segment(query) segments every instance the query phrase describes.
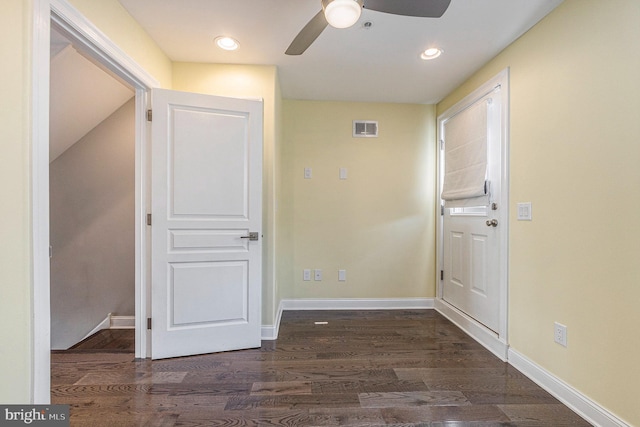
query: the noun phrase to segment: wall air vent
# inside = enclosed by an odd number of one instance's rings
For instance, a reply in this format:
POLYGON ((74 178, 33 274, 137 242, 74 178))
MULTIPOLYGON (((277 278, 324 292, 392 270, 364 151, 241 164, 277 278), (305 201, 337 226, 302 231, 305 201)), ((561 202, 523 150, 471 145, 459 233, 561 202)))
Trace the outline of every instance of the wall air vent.
POLYGON ((353 137, 362 137, 367 138, 374 137, 378 137, 378 121, 370 121, 354 120, 353 123, 353 137))

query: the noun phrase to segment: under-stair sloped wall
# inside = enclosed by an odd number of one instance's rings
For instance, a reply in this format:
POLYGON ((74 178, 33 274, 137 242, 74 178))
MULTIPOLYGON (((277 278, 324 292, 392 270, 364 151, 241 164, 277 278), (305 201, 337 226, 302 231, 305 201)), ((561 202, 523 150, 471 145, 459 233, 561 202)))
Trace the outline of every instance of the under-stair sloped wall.
POLYGON ((53 250, 51 265, 51 335, 52 349, 66 349, 81 340, 110 313, 117 315, 134 315, 135 309, 134 265, 135 159, 135 103, 133 98, 50 164, 50 202, 51 243, 53 250))

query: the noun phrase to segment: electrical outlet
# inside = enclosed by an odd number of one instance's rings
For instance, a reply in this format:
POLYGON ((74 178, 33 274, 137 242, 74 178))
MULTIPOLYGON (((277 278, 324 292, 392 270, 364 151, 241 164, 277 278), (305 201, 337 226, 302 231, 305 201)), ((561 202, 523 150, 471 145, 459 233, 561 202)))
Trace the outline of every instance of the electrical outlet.
POLYGON ((320 269, 315 269, 314 272, 314 280, 317 281, 321 281, 322 279, 322 270, 320 269))
POLYGON ((310 281, 311 279, 311 270, 309 269, 304 269, 303 272, 303 280, 306 281, 310 281))
POLYGON ((346 281, 346 270, 340 269, 342 270, 338 270, 338 280, 341 281, 346 281))
POLYGON ((312 168, 308 167, 305 167, 304 170, 304 179, 311 179, 312 177, 312 168))
POLYGON ((565 347, 567 347, 567 327, 557 322, 554 322, 554 341, 559 344, 565 347))

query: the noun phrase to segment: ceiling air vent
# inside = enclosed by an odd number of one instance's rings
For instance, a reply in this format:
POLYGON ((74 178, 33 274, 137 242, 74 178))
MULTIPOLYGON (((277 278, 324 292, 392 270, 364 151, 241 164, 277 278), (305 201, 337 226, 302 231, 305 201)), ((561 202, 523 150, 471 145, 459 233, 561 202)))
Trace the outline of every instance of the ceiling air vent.
POLYGON ((378 137, 378 121, 365 121, 357 120, 353 122, 353 137, 378 137))

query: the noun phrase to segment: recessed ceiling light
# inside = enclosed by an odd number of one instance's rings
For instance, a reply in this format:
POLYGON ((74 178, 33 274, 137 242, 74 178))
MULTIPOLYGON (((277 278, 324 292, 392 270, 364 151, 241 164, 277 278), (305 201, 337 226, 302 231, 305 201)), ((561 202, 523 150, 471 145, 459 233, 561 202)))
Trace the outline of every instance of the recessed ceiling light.
POLYGON ((221 48, 225 50, 229 50, 230 51, 238 49, 239 45, 238 41, 230 37, 224 36, 220 36, 215 39, 216 44, 221 48))
POLYGON ((441 49, 433 47, 433 48, 426 49, 420 56, 422 60, 429 60, 434 59, 440 56, 443 52, 441 49))

